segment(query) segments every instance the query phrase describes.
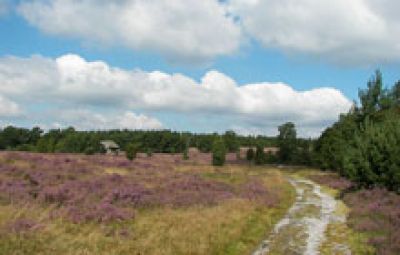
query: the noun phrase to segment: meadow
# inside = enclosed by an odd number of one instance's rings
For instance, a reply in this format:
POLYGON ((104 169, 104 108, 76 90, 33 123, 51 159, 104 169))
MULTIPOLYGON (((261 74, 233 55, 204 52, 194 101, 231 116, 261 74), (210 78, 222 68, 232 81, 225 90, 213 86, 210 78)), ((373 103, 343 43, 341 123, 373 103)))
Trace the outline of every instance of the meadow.
POLYGON ((308 174, 308 177, 318 183, 324 185, 333 189, 337 198, 342 200, 348 208, 348 213, 347 232, 352 232, 346 237, 349 239, 360 239, 354 247, 353 251, 361 249, 363 251, 354 254, 368 254, 391 255, 400 254, 400 195, 383 188, 363 189, 357 188, 355 184, 333 173, 320 173, 308 174), (366 246, 373 248, 372 251, 368 247, 365 251, 366 246))
MULTIPOLYGON (((351 182, 333 173, 307 169, 280 168, 269 166, 255 166, 243 160, 237 160, 235 153, 227 154, 227 164, 222 167, 211 167, 211 154, 190 151, 189 160, 183 160, 182 154, 139 154, 135 160, 129 161, 124 156, 67 154, 45 154, 21 152, 0 152, 0 254, 16 254, 148 254, 251 254, 274 229, 277 223, 283 219, 299 195, 289 181, 294 178, 311 180, 321 186, 324 192, 336 198, 337 204, 334 215, 347 218, 347 221, 329 222, 319 249, 321 254, 330 254, 344 245, 354 254, 400 254, 400 196, 384 189, 361 189, 351 182)), ((299 217, 310 217, 314 212, 305 210, 299 217)), ((291 240, 292 229, 285 234, 285 239, 291 240)))
POLYGON ((63 154, 41 154, 17 152, 1 152, 0 158, 0 254, 247 254, 251 253, 279 219, 283 216, 293 202, 295 196, 293 188, 280 171, 266 167, 255 167, 236 159, 234 154, 227 154, 228 165, 217 168, 210 166, 211 154, 192 153, 189 160, 183 160, 181 154, 153 154, 150 158, 141 153, 133 162, 122 156, 63 154))

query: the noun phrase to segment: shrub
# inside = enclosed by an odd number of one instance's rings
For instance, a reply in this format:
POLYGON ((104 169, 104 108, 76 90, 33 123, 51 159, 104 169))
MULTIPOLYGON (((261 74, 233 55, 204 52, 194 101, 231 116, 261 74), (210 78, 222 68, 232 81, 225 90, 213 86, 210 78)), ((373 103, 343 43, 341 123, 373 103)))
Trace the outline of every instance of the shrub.
POLYGON ((237 160, 241 160, 241 155, 240 150, 237 150, 236 153, 236 158, 237 160))
POLYGON ((184 160, 188 160, 189 158, 188 152, 188 148, 186 146, 183 152, 183 158, 184 160))
POLYGON ((30 151, 34 151, 35 149, 36 148, 32 145, 28 144, 23 144, 18 146, 14 149, 17 151, 25 151, 29 152, 30 151))
POLYGON ((363 186, 367 187, 378 186, 383 186, 400 193, 400 121, 396 119, 380 123, 372 123, 367 120, 362 127, 360 132, 357 132, 352 145, 348 149, 344 157, 344 169, 343 173, 352 180, 357 182, 363 186))
POLYGON ((85 149, 84 153, 87 155, 91 155, 95 154, 95 149, 93 147, 89 147, 85 149))
POLYGON ((225 164, 226 148, 224 142, 221 138, 217 138, 214 142, 213 144, 212 151, 212 164, 215 166, 222 166, 225 164))
POLYGON ((261 145, 257 146, 255 155, 254 160, 256 165, 261 165, 265 163, 265 156, 264 149, 261 145))
POLYGON ((148 149, 147 147, 146 152, 147 157, 151 157, 153 153, 153 152, 149 147, 148 149))
POLYGON ((255 154, 253 148, 249 148, 246 153, 246 159, 249 161, 253 161, 254 159, 255 154))
POLYGON ((270 152, 268 152, 265 156, 265 163, 270 164, 274 164, 278 162, 278 158, 274 153, 270 152))
POLYGON ((136 158, 139 147, 137 144, 133 143, 132 143, 127 146, 126 147, 126 155, 127 159, 132 160, 136 158))

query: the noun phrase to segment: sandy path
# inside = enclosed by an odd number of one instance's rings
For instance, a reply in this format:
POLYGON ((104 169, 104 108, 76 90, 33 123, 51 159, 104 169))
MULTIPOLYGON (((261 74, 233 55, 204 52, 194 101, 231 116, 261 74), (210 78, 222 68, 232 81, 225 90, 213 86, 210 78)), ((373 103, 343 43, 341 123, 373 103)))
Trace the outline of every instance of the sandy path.
MULTIPOLYGON (((286 215, 275 227, 270 235, 252 255, 276 254, 293 255, 301 254, 308 255, 320 254, 319 249, 325 238, 325 230, 330 223, 340 222, 344 222, 346 218, 336 216, 335 213, 337 202, 332 196, 321 191, 321 187, 313 182, 308 180, 293 178, 289 180, 296 190, 297 195, 296 202, 289 210, 286 215)), ((350 250, 343 243, 340 254, 351 254, 350 250)))

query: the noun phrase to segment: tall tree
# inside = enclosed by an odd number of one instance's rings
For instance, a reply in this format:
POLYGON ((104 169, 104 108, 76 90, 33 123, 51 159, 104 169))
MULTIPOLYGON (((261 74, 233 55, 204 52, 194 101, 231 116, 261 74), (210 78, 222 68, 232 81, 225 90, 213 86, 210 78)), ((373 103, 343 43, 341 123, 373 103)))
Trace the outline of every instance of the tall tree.
POLYGON ((257 146, 254 159, 254 163, 257 165, 261 165, 265 163, 265 158, 264 147, 261 145, 257 145, 257 146))
POLYGON ((215 139, 212 149, 212 164, 215 166, 222 166, 225 164, 226 150, 225 144, 223 140, 219 137, 220 138, 215 139))
POLYGON ((285 163, 292 163, 294 158, 294 156, 297 152, 297 134, 295 126, 295 124, 291 122, 289 122, 282 125, 278 128, 279 132, 278 141, 279 151, 278 155, 280 162, 285 163))
POLYGON ((237 139, 236 133, 233 131, 229 130, 228 132, 227 130, 223 136, 223 139, 225 143, 226 148, 228 152, 237 152, 239 149, 239 145, 237 139))
POLYGON ((131 160, 131 161, 136 158, 138 151, 140 147, 141 146, 137 143, 130 143, 130 144, 126 146, 125 151, 127 159, 131 160))
POLYGON ((246 153, 246 159, 249 161, 253 161, 255 153, 254 154, 254 150, 253 148, 249 148, 246 153))

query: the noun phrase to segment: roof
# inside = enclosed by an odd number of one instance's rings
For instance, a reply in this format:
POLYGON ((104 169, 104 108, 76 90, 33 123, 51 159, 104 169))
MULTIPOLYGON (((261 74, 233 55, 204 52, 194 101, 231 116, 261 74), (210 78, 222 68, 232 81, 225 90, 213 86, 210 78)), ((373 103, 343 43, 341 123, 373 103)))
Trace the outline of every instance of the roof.
POLYGON ((115 141, 109 140, 102 140, 104 141, 100 141, 100 145, 101 144, 106 148, 112 148, 119 149, 119 145, 114 142, 115 141))

